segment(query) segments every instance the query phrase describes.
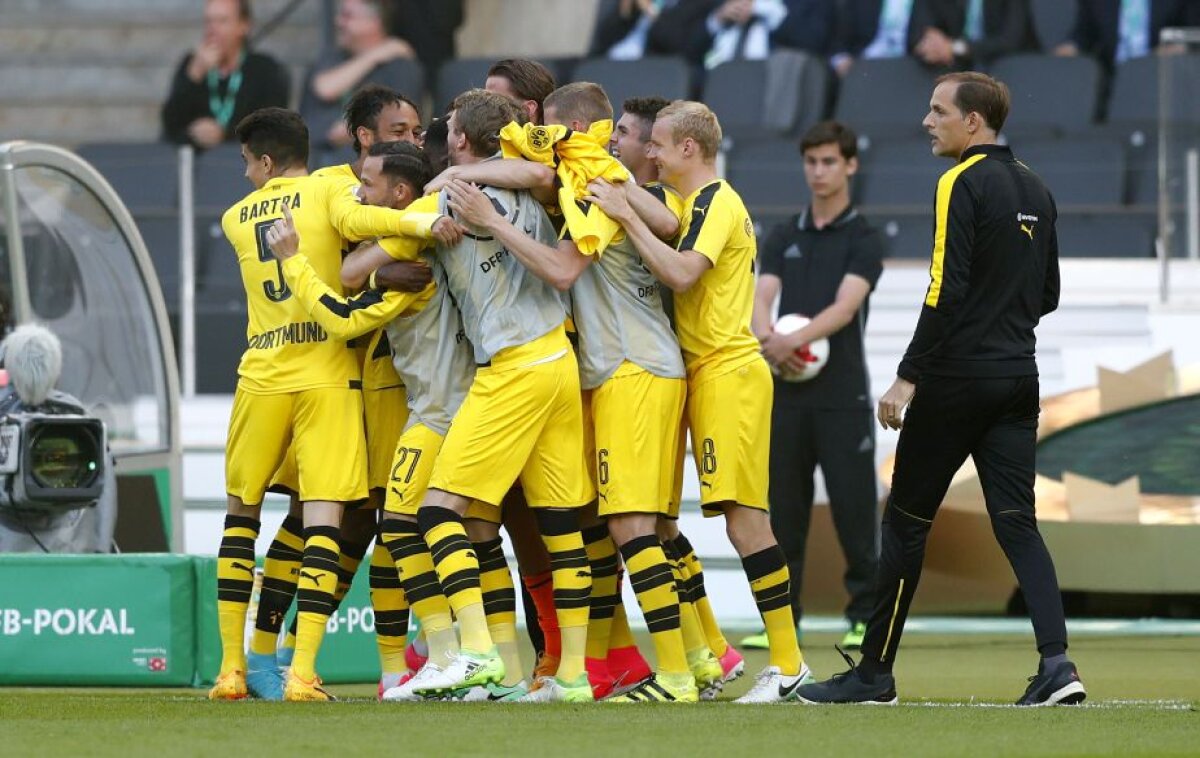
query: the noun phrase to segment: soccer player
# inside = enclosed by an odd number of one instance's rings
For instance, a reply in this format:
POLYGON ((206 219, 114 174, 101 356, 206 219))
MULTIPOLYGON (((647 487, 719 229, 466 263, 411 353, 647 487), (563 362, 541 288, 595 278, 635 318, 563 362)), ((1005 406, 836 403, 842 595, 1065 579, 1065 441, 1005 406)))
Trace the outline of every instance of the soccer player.
POLYGON ((1018 705, 1075 704, 1087 697, 1075 665, 1067 657, 1067 629, 1053 562, 1036 525, 1034 484, 1039 395, 1035 328, 1041 317, 1056 309, 1060 295, 1055 201, 1041 180, 996 140, 1011 107, 1008 87, 985 74, 963 71, 938 78, 923 125, 930 134, 933 154, 957 161, 938 181, 930 283, 914 335, 891 388, 879 399, 878 418, 883 427, 901 430, 892 485, 882 522, 882 549, 874 609, 869 621, 859 664, 829 680, 801 687, 800 698, 807 703, 897 703, 893 668, 907 614, 920 577, 928 532, 952 479, 969 455, 977 467, 994 533, 1014 571, 1030 614, 1041 662, 1018 705))
MULTIPOLYGON (((775 227, 762 245, 753 326, 769 363, 803 368, 797 350, 820 338, 829 338, 829 360, 819 375, 804 383, 775 380, 769 497, 773 529, 788 559, 794 619, 800 624, 802 575, 814 494, 813 471, 819 463, 829 495, 830 509, 847 566, 843 581, 850 599, 845 612, 851 627, 840 643, 843 649, 859 649, 872 606, 878 558, 877 498, 869 374, 865 360, 864 339, 870 294, 882 272, 883 238, 851 204, 850 179, 858 171, 857 138, 852 130, 838 122, 822 122, 809 129, 800 142, 805 177, 813 198, 806 210, 775 227), (787 336, 773 331, 772 310, 778 297, 780 314, 801 314, 813 317, 808 325, 787 336)), ((765 635, 741 641, 746 646, 766 647, 765 635)))
MULTIPOLYGON (((706 593, 702 565, 688 539, 678 528, 678 512, 682 490, 683 454, 686 444, 686 427, 681 425, 674 492, 670 509, 659 520, 659 535, 680 586, 681 623, 690 664, 701 689, 701 699, 713 699, 725 684, 741 676, 744 671, 744 661, 738 650, 728 643, 721 631, 706 593), (720 666, 720 679, 716 673, 716 665, 720 666)), ((669 104, 663 97, 632 98, 623 103, 623 112, 615 127, 610 147, 613 153, 633 174, 639 185, 646 187, 680 216, 683 212, 683 200, 670 188, 659 183, 657 165, 649 158, 648 148, 653 126, 659 112, 669 104)), ((628 624, 623 615, 623 606, 618 606, 613 631, 615 651, 610 652, 610 660, 621 648, 617 646, 617 635, 633 640, 627 634, 628 624)), ((660 288, 660 296, 668 316, 673 319, 674 309, 672 294, 669 288, 660 288)), ((610 666, 616 670, 620 667, 610 661, 610 666)))
POLYGON ((767 466, 772 380, 749 325, 753 306, 755 243, 753 225, 738 194, 714 172, 721 132, 715 115, 702 103, 678 101, 660 111, 652 129, 649 154, 659 167, 660 179, 685 197, 685 220, 676 249, 658 240, 626 200, 627 188, 594 181, 592 199, 624 227, 651 273, 675 292, 675 320, 687 372, 687 414, 701 487, 701 504, 706 516, 725 515, 727 533, 741 559, 770 640, 770 662, 740 703, 780 702, 794 699, 796 688, 812 675, 799 650, 789 600, 789 580, 784 557, 771 531, 767 501, 767 466))
MULTIPOLYGON (((365 427, 368 450, 369 499, 363 507, 348 508, 343 515, 340 540, 340 569, 334 609, 342 602, 376 533, 376 515, 382 503, 393 445, 403 427, 406 413, 403 386, 391 366, 385 340, 380 350, 381 331, 359 336, 365 427)), ((295 452, 291 449, 271 486, 272 491, 284 491, 292 497, 289 513, 269 547, 263 570, 264 576, 248 662, 247 683, 253 695, 267 699, 281 699, 283 685, 279 663, 290 664, 296 620, 277 657, 276 644, 279 628, 295 594, 302 545, 295 452)), ((347 129, 353 140, 354 162, 320 169, 311 175, 342 180, 352 186, 359 184, 363 164, 372 145, 393 141, 416 143, 420 135, 420 114, 412 102, 387 87, 371 84, 359 88, 345 105, 344 116, 347 129)), ((403 598, 390 569, 392 562, 387 552, 376 539, 370 578, 382 672, 381 690, 391 686, 404 674, 404 641, 399 633, 403 598)), ((416 278, 411 291, 420 291, 426 282, 418 277, 428 270, 401 262, 416 278)), ((342 283, 355 288, 362 283, 342 283)))
MULTIPOLYGON (((680 628, 679 603, 670 568, 655 531, 658 514, 665 513, 671 499, 677 436, 685 392, 683 361, 652 275, 641 266, 635 247, 625 239, 591 255, 582 253, 566 227, 563 239, 554 247, 532 238, 497 211, 482 191, 458 179, 446 186, 450 207, 460 219, 486 230, 538 277, 572 296, 573 320, 578 333, 582 388, 590 393, 600 512, 622 553, 653 638, 658 658, 658 674, 616 699, 622 701, 697 701, 698 691, 688 664, 680 628)), ((612 119, 612 108, 602 88, 592 83, 572 83, 552 92, 544 102, 546 124, 567 127, 582 139, 596 122, 612 119)), ((595 624, 587 642, 601 647, 588 657, 602 660, 607 656, 608 633, 594 641, 595 624)), ((612 564, 612 593, 616 591, 616 555, 611 545, 606 556, 612 564)), ((602 548, 601 539, 589 540, 589 552, 602 548)), ((592 559, 594 582, 600 561, 592 559)), ((607 148, 607 135, 603 135, 599 149, 607 148)), ((592 619, 598 609, 593 597, 592 619)))
POLYGON ((253 582, 256 540, 263 494, 282 461, 289 442, 295 445, 300 499, 304 502, 304 541, 300 566, 297 646, 284 691, 285 700, 329 700, 313 670, 338 577, 338 537, 343 505, 366 497, 365 450, 361 422, 361 396, 356 386, 360 370, 353 353, 314 322, 295 300, 267 246, 265 235, 286 205, 295 212, 299 228, 313 241, 315 271, 325 282, 337 282, 343 239, 406 233, 427 237, 434 219, 361 206, 346 184, 307 176, 308 131, 297 113, 270 107, 247 116, 237 127, 248 178, 256 189, 222 215, 222 226, 238 257, 248 301, 247 349, 240 364, 226 453, 228 513, 218 558, 218 609, 223 655, 217 682, 208 695, 213 699, 239 699, 247 696, 243 642, 246 611, 253 582), (330 439, 340 440, 334 447, 323 444, 330 439))
MULTIPOLYGON (((396 445, 390 472, 386 508, 380 530, 414 614, 421 620, 429 646, 428 662, 412 680, 394 682, 380 696, 386 700, 414 700, 416 687, 449 664, 459 651, 447 600, 441 590, 429 549, 417 530, 417 508, 425 492, 432 466, 454 413, 467 393, 474 373, 470 344, 463 337, 458 309, 448 298, 440 263, 433 259, 433 270, 441 286, 431 285, 416 303, 397 292, 372 287, 360 295, 345 300, 320 284, 298 249, 297 234, 286 223, 279 221, 271 249, 283 262, 283 272, 310 313, 339 337, 352 338, 385 323, 395 366, 409 389, 410 420, 396 445)), ((430 165, 420 151, 408 144, 390 143, 373 146, 363 168, 361 193, 366 203, 399 208, 407 207, 431 177, 430 165)), ((413 260, 424 242, 401 236, 377 242, 388 256, 401 260, 413 260)), ((527 690, 520 681, 507 688, 489 684, 482 699, 515 699, 527 690)), ((509 597, 510 612, 516 599, 509 597)))
MULTIPOLYGON (((460 623, 462 649, 459 658, 422 691, 437 693, 503 680, 506 669, 494 645, 480 583, 480 566, 491 566, 499 543, 498 523, 472 518, 473 538, 469 542, 463 520, 473 499, 497 506, 515 480, 519 479, 551 558, 555 606, 562 637, 562 655, 549 699, 571 701, 592 700, 584 663, 591 577, 575 511, 594 496, 584 465, 582 415, 577 363, 563 326, 567 313, 561 294, 533 276, 494 239, 475 233, 459 245, 438 251, 450 291, 462 311, 464 326, 480 365, 470 391, 447 434, 418 515, 420 527, 433 552, 442 584, 460 623), (483 544, 490 555, 476 557, 483 544)), ((457 98, 450 116, 449 149, 453 164, 486 161, 499 149, 498 132, 517 116, 511 98, 482 90, 471 90, 457 98)), ((543 209, 527 192, 488 191, 509 215, 544 242, 555 236, 543 209)), ((496 592, 506 590, 496 569, 496 592)), ((499 520, 498 508, 487 514, 499 520)), ((444 206, 446 197, 433 196, 444 206)))

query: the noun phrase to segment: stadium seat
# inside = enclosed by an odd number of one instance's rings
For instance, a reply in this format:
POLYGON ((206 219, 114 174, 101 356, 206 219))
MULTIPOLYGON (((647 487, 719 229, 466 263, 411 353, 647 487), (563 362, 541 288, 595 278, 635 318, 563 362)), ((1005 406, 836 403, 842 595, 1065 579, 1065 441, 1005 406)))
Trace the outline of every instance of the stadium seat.
POLYGON ((1122 145, 1112 139, 1097 138, 1064 140, 1026 140, 1014 144, 1014 155, 1040 176, 1052 193, 1058 206, 1078 206, 1121 205, 1125 198, 1125 152, 1122 145))
POLYGON ((603 87, 616 109, 627 98, 656 95, 672 100, 687 97, 689 92, 689 73, 687 64, 681 59, 666 57, 649 57, 638 60, 589 59, 581 62, 576 68, 573 76, 573 80, 595 82, 603 87))
POLYGON ((819 120, 825 112, 828 90, 828 76, 826 63, 796 51, 775 54, 772 61, 752 60, 738 60, 727 62, 709 71, 705 79, 702 100, 712 108, 718 117, 725 136, 735 139, 756 137, 764 134, 787 135, 798 134, 819 120), (770 112, 771 104, 767 102, 769 83, 773 71, 795 79, 796 107, 794 114, 789 111, 786 123, 772 123, 770 112), (786 54, 791 60, 780 57, 786 54))
POLYGON ((179 218, 175 215, 151 215, 149 216, 135 216, 135 221, 153 263, 164 298, 168 312, 177 315, 179 308, 180 263, 179 258, 179 218))
POLYGON ((1153 218, 1135 215, 1081 215, 1066 213, 1059 216, 1056 227, 1058 236, 1060 257, 1110 258, 1114 257, 1135 258, 1145 258, 1154 255, 1153 218))
POLYGON ((836 119, 852 127, 856 132, 872 141, 909 138, 922 132, 921 123, 928 111, 928 105, 937 71, 930 69, 910 58, 893 59, 858 60, 843 80, 835 114, 836 119))
POLYGON ((1019 54, 1000 59, 991 70, 992 75, 1008 84, 1012 100, 1010 113, 1003 130, 1009 137, 1075 134, 1085 131, 1097 118, 1103 71, 1095 60, 1086 56, 1068 57, 1034 54, 1019 54))
POLYGON ((92 164, 111 185, 131 212, 175 210, 178 204, 178 146, 163 142, 143 143, 93 143, 82 145, 76 150, 77 154, 92 164))
POLYGON ((219 217, 198 214, 196 222, 197 298, 216 305, 231 302, 244 302, 245 296, 240 270, 236 255, 222 231, 219 217))
POLYGON ((1074 23, 1075 11, 1075 3, 1062 0, 1029 0, 1030 9, 1035 33, 1042 51, 1050 53, 1055 47, 1066 40, 1070 34, 1074 23))
POLYGON ((495 61, 489 58, 462 58, 445 62, 438 71, 433 100, 436 114, 444 114, 452 101, 457 95, 469 89, 484 86, 488 70, 495 61))
MULTIPOLYGON (((1160 60, 1156 55, 1127 60, 1117 68, 1107 118, 1108 127, 1126 131, 1142 128, 1152 128, 1159 120, 1160 60)), ((1174 124, 1200 124, 1200 55, 1163 57, 1169 69, 1171 92, 1168 116, 1174 124)))
POLYGON ((802 160, 795 140, 784 138, 764 138, 734 143, 726 157, 726 177, 753 215, 793 213, 808 202, 809 194, 804 177, 802 160))
POLYGON ((859 154, 860 168, 856 181, 860 202, 865 205, 917 205, 927 209, 933 201, 939 177, 954 164, 932 154, 929 140, 923 138, 871 144, 859 154))
POLYGON ((198 213, 210 212, 218 216, 251 191, 252 187, 244 176, 245 167, 240 151, 240 146, 232 144, 224 144, 197 155, 195 163, 194 186, 194 202, 198 213))
POLYGON ((718 116, 724 135, 731 137, 751 137, 767 132, 763 118, 766 81, 766 63, 761 60, 735 60, 720 65, 708 72, 704 86, 702 99, 718 116))
POLYGON ((202 394, 233 394, 238 381, 237 368, 246 345, 245 335, 247 322, 247 314, 244 296, 241 302, 215 303, 205 302, 198 297, 196 308, 195 348, 196 390, 202 394))
POLYGON ((929 260, 932 252, 933 228, 933 220, 931 215, 923 214, 873 214, 868 211, 866 215, 869 221, 882 232, 885 241, 887 258, 929 260))

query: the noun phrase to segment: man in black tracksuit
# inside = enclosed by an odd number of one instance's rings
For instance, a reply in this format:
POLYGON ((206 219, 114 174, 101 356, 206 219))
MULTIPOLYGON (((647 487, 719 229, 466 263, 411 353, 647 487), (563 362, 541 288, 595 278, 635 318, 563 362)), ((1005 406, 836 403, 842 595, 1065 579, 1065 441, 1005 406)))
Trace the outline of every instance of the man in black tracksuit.
POLYGON ((913 339, 898 369, 896 381, 879 401, 878 416, 883 426, 901 430, 891 491, 882 523, 882 547, 876 603, 864 639, 860 664, 828 681, 799 688, 804 701, 891 703, 897 701, 892 669, 908 610, 919 579, 930 525, 955 473, 969 455, 978 471, 994 533, 1013 568, 1030 614, 1041 659, 1038 672, 1017 704, 1034 705, 1082 702, 1086 693, 1073 663, 1068 660, 1065 620, 1053 562, 1037 529, 1034 505, 1035 453, 1039 398, 1034 329, 1041 317, 1057 308, 1059 292, 1055 203, 1040 179, 995 141, 1009 110, 1008 88, 985 75, 968 72, 939 78, 925 122, 935 154, 959 160, 938 182, 930 284, 913 339))

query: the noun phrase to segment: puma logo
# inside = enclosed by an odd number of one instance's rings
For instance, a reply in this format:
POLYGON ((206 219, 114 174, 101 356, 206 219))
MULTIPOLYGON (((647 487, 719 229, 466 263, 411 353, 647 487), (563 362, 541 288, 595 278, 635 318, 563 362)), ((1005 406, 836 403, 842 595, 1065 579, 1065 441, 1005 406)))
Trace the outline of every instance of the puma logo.
POLYGON ((1025 224, 1021 224, 1020 227, 1021 231, 1027 234, 1031 241, 1033 237, 1033 230, 1032 226, 1026 226, 1025 224))
POLYGON ((320 579, 317 575, 311 574, 302 570, 299 572, 299 576, 304 579, 307 579, 315 584, 319 584, 320 579))
POLYGON ((231 566, 246 572, 252 574, 254 573, 254 569, 252 566, 248 566, 242 563, 234 562, 231 565, 231 566))

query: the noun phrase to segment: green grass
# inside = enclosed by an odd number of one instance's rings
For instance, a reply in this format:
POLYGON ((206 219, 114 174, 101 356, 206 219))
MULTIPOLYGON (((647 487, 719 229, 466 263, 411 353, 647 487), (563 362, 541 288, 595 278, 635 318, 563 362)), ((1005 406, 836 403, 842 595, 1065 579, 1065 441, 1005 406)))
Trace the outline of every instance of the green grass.
MULTIPOLYGON (((1200 755, 1200 681, 1197 677, 1200 639, 1189 637, 1078 637, 1072 650, 1089 690, 1089 705, 1075 708, 1043 709, 941 706, 1011 702, 1021 693, 1036 661, 1027 637, 968 635, 951 636, 908 635, 896 672, 902 705, 894 708, 772 706, 745 707, 722 703, 693 706, 550 706, 374 703, 372 685, 335 687, 346 702, 334 704, 231 703, 209 704, 198 690, 0 689, 0 740, 6 755, 121 755, 271 756, 326 751, 336 755, 634 756, 721 755, 985 756, 989 755, 1200 755)), ((844 668, 833 648, 834 636, 813 634, 806 639, 810 663, 822 677, 844 668)), ((747 662, 753 671, 765 663, 765 655, 757 652, 747 662)), ((734 697, 750 684, 746 677, 729 688, 734 697)))

